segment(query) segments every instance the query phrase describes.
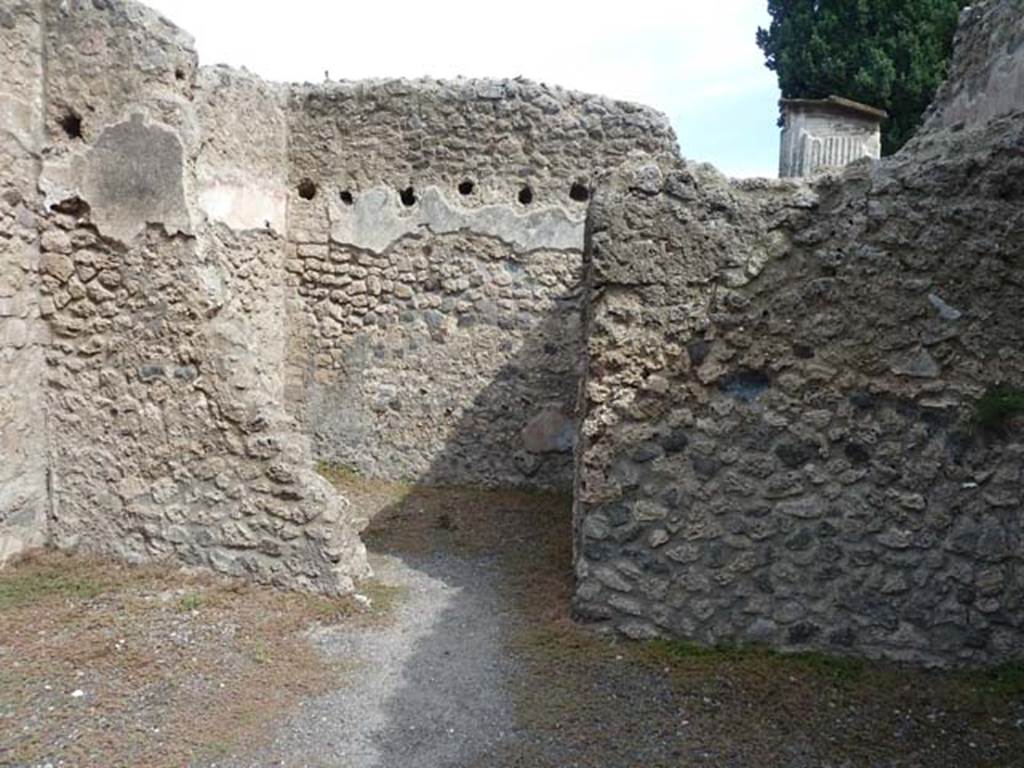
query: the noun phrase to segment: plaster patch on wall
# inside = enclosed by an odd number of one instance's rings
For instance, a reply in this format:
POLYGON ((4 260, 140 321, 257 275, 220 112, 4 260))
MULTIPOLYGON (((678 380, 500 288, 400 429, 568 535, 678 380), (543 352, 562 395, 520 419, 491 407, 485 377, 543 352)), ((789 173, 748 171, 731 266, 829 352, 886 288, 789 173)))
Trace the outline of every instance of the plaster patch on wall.
POLYGON ((284 189, 274 189, 251 181, 235 183, 218 181, 210 183, 199 192, 200 208, 210 221, 222 223, 235 230, 262 229, 271 229, 280 234, 285 233, 287 197, 284 189))
POLYGON ((38 140, 35 122, 37 111, 31 104, 8 94, 0 94, 0 131, 9 134, 15 138, 26 152, 35 153, 38 149, 38 140))
POLYGON ((190 232, 191 226, 183 188, 184 163, 182 143, 173 131, 155 124, 144 124, 142 114, 133 114, 130 120, 105 128, 89 155, 82 184, 85 199, 91 204, 97 224, 105 234, 128 243, 150 223, 162 224, 169 233, 190 232))
POLYGON ((1024 109, 1024 19, 1019 2, 991 2, 987 3, 973 3, 962 12, 954 47, 954 55, 949 79, 940 87, 926 116, 924 129, 920 134, 957 126, 976 128, 995 118, 1009 115, 1024 109))
POLYGON ((155 124, 144 124, 142 115, 134 114, 130 119, 105 128, 93 147, 83 152, 68 154, 46 161, 39 182, 46 206, 51 207, 67 199, 80 197, 89 204, 95 224, 104 235, 128 244, 149 224, 161 224, 169 234, 192 233, 191 221, 184 193, 184 154, 181 140, 171 129, 155 124))
POLYGON ((941 117, 944 126, 950 126, 961 123, 971 126, 975 126, 993 118, 1010 114, 1024 107, 1024 46, 1013 56, 1007 54, 1001 62, 993 66, 983 87, 975 91, 964 89, 959 92, 942 112, 941 117))
POLYGON ((48 208, 70 198, 80 197, 90 205, 95 223, 104 235, 128 243, 149 224, 161 224, 168 233, 192 233, 191 221, 184 193, 184 154, 182 144, 174 130, 155 124, 145 124, 141 115, 135 114, 131 119, 105 128, 94 146, 83 151, 46 159, 39 181, 39 187, 48 208))
POLYGON ((553 206, 521 213, 512 205, 489 205, 471 209, 451 204, 437 187, 431 186, 423 191, 414 207, 404 209, 396 191, 386 188, 375 188, 360 194, 351 207, 335 201, 330 204, 331 237, 334 242, 381 253, 403 236, 425 230, 438 234, 466 232, 497 238, 517 251, 524 252, 539 250, 582 250, 585 219, 572 217, 565 209, 553 206))

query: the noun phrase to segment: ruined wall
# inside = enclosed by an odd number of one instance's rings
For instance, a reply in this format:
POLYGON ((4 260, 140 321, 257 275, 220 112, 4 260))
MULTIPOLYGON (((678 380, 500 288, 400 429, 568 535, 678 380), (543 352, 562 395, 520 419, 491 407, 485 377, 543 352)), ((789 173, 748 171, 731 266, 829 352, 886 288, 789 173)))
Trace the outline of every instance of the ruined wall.
POLYGON ((45 378, 19 392, 19 412, 34 397, 49 420, 34 444, 20 433, 11 443, 21 452, 34 448, 47 537, 54 543, 140 560, 173 557, 264 581, 334 590, 366 572, 357 516, 314 473, 308 435, 316 440, 317 458, 339 461, 367 472, 426 481, 569 487, 581 348, 579 304, 584 215, 596 177, 621 164, 674 146, 665 118, 647 109, 517 81, 379 82, 313 87, 276 86, 225 68, 199 69, 190 37, 149 10, 130 2, 71 4, 53 1, 37 13, 38 71, 28 81, 39 89, 40 143, 30 154, 29 192, 47 217, 26 236, 42 243, 25 264, 40 271, 40 329, 37 363, 47 362, 45 378))
POLYGON ((1020 656, 1024 634, 1024 571, 1021 516, 1024 433, 1019 422, 988 430, 975 421, 976 403, 993 385, 1024 383, 1024 185, 1024 122, 1009 116, 972 131, 935 133, 918 139, 911 150, 878 164, 863 163, 809 186, 791 182, 728 182, 709 168, 671 162, 639 168, 598 193, 591 216, 588 359, 577 493, 577 611, 638 638, 664 633, 708 643, 755 642, 782 648, 817 648, 932 663, 989 662, 1020 656))
POLYGON ((962 13, 954 44, 955 52, 949 79, 939 90, 925 120, 925 131, 980 126, 993 118, 1024 110, 1024 0, 984 0, 967 7, 962 13))
POLYGON ((41 310, 53 339, 46 351, 45 396, 50 473, 48 536, 55 545, 111 554, 134 561, 170 558, 269 583, 335 592, 351 588, 352 578, 368 573, 357 520, 314 469, 308 443, 282 408, 286 294, 283 212, 287 125, 275 91, 247 76, 215 70, 198 73, 190 39, 156 14, 134 3, 44 4, 43 73, 46 137, 38 179, 47 215, 40 225, 41 310), (236 131, 239 114, 250 115, 245 136, 236 131), (263 198, 254 178, 278 188, 263 198))
POLYGON ((10 259, 18 259, 20 297, 3 308, 19 316, 5 325, 5 336, 28 363, 4 366, 17 419, 5 426, 4 551, 43 541, 140 560, 171 557, 268 582, 338 591, 367 570, 357 531, 363 521, 314 474, 309 435, 316 439, 318 455, 371 473, 425 480, 564 487, 570 484, 574 404, 580 369, 579 301, 583 222, 592 184, 601 172, 674 145, 666 120, 651 110, 522 82, 376 82, 315 88, 271 85, 225 68, 199 69, 190 37, 145 7, 129 2, 63 3, 16 6, 10 22, 28 37, 11 41, 13 71, 5 118, 33 140, 9 129, 26 165, 4 183, 24 184, 25 205, 11 193, 10 259), (36 88, 33 123, 15 87, 36 88))
POLYGON ((42 397, 43 353, 46 341, 46 327, 40 318, 38 268, 39 255, 38 209, 35 192, 42 127, 43 27, 39 2, 20 2, 0 8, 0 66, 4 72, 0 88, 0 248, 0 567, 10 557, 44 541, 47 505, 46 434, 42 397))
POLYGON ((577 612, 633 637, 678 636, 706 643, 760 643, 787 649, 815 648, 939 664, 984 663, 1020 657, 1024 636, 1024 570, 1021 521, 1024 426, 1018 417, 982 423, 979 406, 995 388, 1024 384, 1024 185, 1024 124, 1016 81, 1024 10, 1017 0, 983 3, 965 12, 950 82, 941 89, 924 131, 892 159, 859 163, 815 182, 728 182, 712 169, 665 158, 620 174, 598 193, 589 220, 586 326, 588 364, 576 481, 577 612))
POLYGON ((814 182, 729 182, 711 169, 680 161, 665 118, 643 108, 519 81, 395 81, 279 87, 222 67, 199 69, 189 36, 141 6, 121 0, 87 3, 23 0, 0 8, 0 160, 0 459, 0 560, 45 540, 135 560, 171 558, 270 583, 338 592, 367 572, 358 516, 313 470, 315 459, 339 462, 367 473, 423 481, 566 487, 575 442, 577 611, 637 638, 656 634, 856 652, 936 663, 993 661, 1019 655, 1022 637, 1021 489, 1024 443, 1019 421, 982 429, 973 415, 990 386, 1024 382, 1024 205, 1024 131, 1019 84, 1020 0, 984 3, 965 13, 954 70, 922 132, 899 156, 814 182))
POLYGON ((440 483, 454 482, 570 488, 572 471, 573 417, 581 355, 579 308, 584 218, 590 189, 599 175, 625 161, 675 146, 665 118, 647 109, 520 81, 420 81, 346 83, 294 90, 290 116, 292 270, 302 299, 292 314, 290 400, 314 436, 318 456, 374 475, 440 483))

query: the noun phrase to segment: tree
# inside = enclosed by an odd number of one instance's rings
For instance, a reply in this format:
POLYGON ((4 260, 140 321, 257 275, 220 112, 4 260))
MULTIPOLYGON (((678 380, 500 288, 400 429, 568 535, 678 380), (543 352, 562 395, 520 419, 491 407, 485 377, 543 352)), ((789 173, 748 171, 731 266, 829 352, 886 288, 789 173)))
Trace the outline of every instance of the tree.
POLYGON ((947 76, 959 12, 970 0, 767 0, 772 21, 768 29, 758 28, 757 43, 764 53, 767 67, 776 72, 784 98, 822 98, 833 94, 888 110, 891 119, 883 126, 882 145, 884 155, 897 151, 914 133, 937 88, 947 76))

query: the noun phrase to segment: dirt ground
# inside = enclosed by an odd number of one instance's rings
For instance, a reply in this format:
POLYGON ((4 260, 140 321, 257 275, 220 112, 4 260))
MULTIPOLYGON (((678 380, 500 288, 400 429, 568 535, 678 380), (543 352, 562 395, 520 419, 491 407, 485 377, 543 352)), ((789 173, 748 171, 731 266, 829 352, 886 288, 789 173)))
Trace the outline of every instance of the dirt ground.
POLYGON ((27 559, 0 573, 0 766, 149 766, 159 768, 207 762, 260 739, 268 725, 303 699, 342 683, 345 666, 327 663, 305 636, 310 626, 351 625, 376 622, 387 613, 388 592, 365 586, 380 599, 370 608, 352 599, 338 600, 277 592, 168 567, 129 568, 82 557, 47 552, 27 559))
POLYGON ((327 474, 373 517, 366 536, 379 575, 361 588, 363 597, 340 601, 284 594, 171 569, 122 567, 54 554, 39 555, 0 573, 0 766, 231 766, 427 767, 715 766, 998 768, 1024 767, 1024 669, 943 673, 813 655, 783 656, 757 650, 703 650, 681 643, 620 642, 572 622, 568 614, 571 577, 569 501, 551 495, 422 488, 371 482, 337 471, 327 474))

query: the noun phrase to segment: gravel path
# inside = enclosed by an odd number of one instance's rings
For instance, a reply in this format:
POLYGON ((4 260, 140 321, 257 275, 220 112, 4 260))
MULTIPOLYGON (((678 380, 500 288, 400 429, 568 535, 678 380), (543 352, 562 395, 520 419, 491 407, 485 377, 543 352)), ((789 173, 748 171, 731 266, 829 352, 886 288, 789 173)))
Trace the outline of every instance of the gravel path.
POLYGON ((267 749, 244 760, 226 763, 233 768, 297 767, 394 768, 398 766, 465 766, 496 752, 508 736, 513 717, 508 682, 514 672, 500 637, 503 610, 495 583, 499 576, 494 557, 468 559, 437 554, 405 561, 393 555, 375 555, 371 561, 378 581, 401 589, 403 594, 392 621, 384 626, 353 630, 334 627, 318 631, 314 640, 328 656, 352 667, 351 685, 308 702, 286 723, 267 749))

